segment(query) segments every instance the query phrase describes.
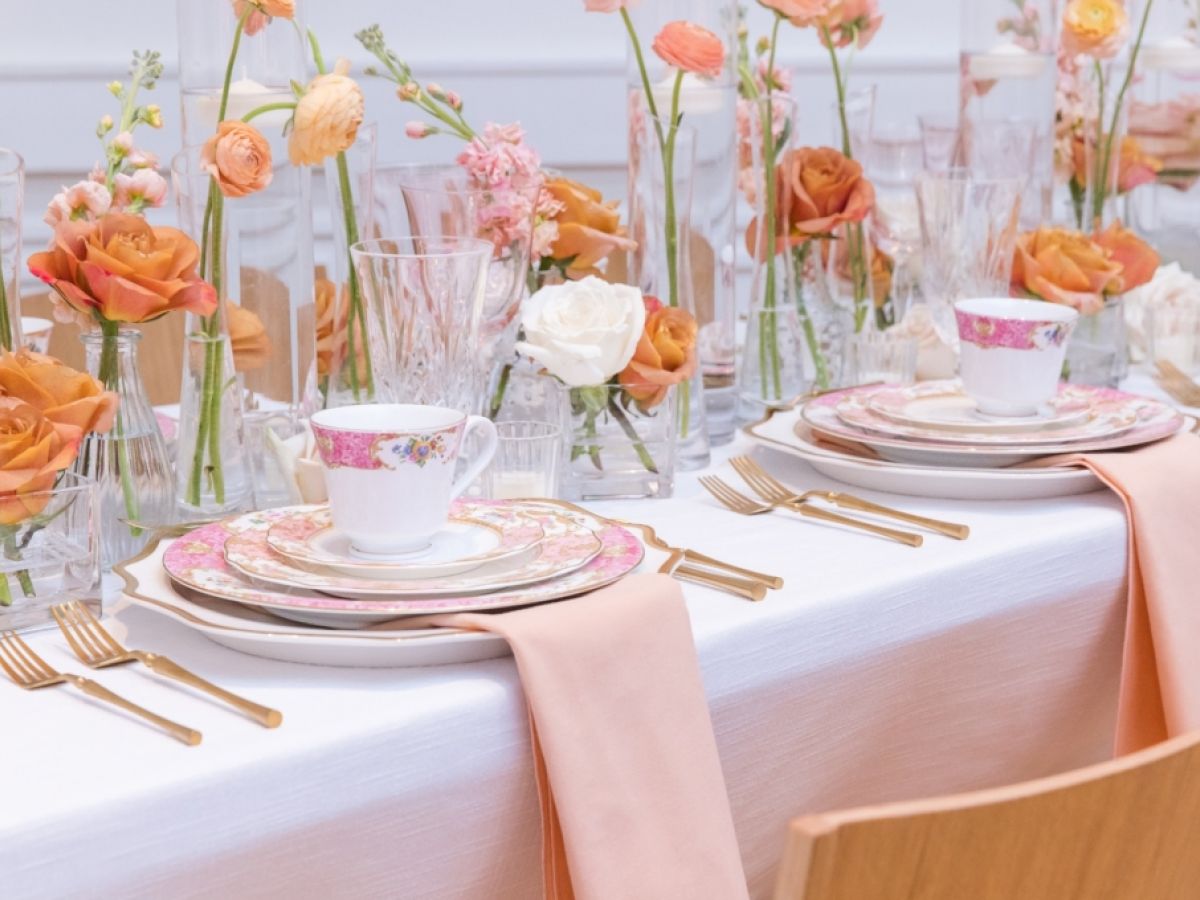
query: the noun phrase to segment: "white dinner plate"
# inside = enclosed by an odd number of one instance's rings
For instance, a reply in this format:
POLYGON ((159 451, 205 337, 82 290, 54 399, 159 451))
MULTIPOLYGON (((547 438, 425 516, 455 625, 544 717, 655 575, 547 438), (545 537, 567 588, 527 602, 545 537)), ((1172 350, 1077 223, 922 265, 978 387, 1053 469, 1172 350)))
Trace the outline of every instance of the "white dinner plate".
POLYGON ((1018 500, 1051 498, 1087 493, 1103 488, 1103 484, 1090 470, 1083 468, 1007 469, 964 468, 899 464, 882 460, 866 459, 816 445, 796 432, 796 426, 801 423, 799 410, 781 410, 743 429, 757 444, 786 453, 804 461, 820 474, 850 485, 889 493, 928 498, 971 500, 1018 500))

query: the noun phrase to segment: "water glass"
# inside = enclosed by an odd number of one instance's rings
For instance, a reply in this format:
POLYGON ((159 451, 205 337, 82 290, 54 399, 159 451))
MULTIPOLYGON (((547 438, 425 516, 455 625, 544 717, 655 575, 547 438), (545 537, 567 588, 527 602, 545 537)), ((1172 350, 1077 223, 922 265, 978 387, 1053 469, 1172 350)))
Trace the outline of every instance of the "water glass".
POLYGON ((919 345, 917 339, 888 331, 878 332, 867 330, 847 338, 845 356, 845 384, 849 386, 877 383, 884 383, 904 385, 915 383, 919 345))
POLYGON ((935 173, 944 173, 955 167, 965 163, 957 114, 941 114, 927 113, 919 116, 918 120, 921 137, 924 170, 935 173))
POLYGON ((471 413, 483 404, 485 374, 480 348, 488 266, 494 248, 490 241, 437 235, 399 237, 359 242, 350 249, 365 299, 370 357, 377 380, 376 397, 379 402, 443 406, 471 413))
POLYGON ((521 420, 496 423, 498 446, 491 464, 482 477, 483 496, 492 499, 535 498, 553 498, 557 496, 559 472, 563 446, 563 430, 559 426, 546 422, 521 420))
POLYGON ((920 131, 914 122, 876 124, 866 144, 864 158, 865 171, 875 188, 876 201, 871 220, 871 234, 877 248, 893 260, 893 307, 896 321, 902 319, 911 303, 913 281, 914 256, 919 255, 921 236, 914 185, 916 177, 923 171, 923 148, 920 131))
POLYGON ((1150 363, 1156 363, 1162 361, 1169 362, 1187 374, 1192 374, 1197 360, 1197 345, 1200 338, 1200 303, 1189 302, 1178 305, 1158 304, 1146 306, 1143 319, 1150 363))
POLYGON ((21 326, 19 289, 24 270, 22 250, 22 216, 24 193, 24 167, 22 158, 14 151, 0 147, 0 345, 7 349, 18 349, 23 341, 21 326))
POLYGON ((848 130, 852 154, 857 160, 862 158, 873 131, 877 85, 872 84, 864 88, 848 91, 845 96, 844 105, 844 122, 837 103, 830 104, 833 126, 833 146, 843 149, 843 126, 848 130))

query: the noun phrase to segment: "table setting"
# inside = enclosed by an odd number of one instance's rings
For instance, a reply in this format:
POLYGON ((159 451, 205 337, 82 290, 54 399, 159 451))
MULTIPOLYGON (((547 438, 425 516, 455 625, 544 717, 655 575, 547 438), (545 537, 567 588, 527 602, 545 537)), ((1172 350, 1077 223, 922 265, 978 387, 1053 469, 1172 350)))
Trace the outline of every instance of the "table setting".
POLYGON ((962 3, 955 114, 898 104, 856 67, 908 2, 589 0, 562 11, 624 54, 625 191, 556 150, 556 134, 488 118, 489 103, 433 81, 394 10, 354 31, 302 0, 178 0, 176 47, 134 52, 127 74, 86 95, 108 105, 93 127, 101 161, 49 198, 35 239, 26 211, 42 201, 36 156, 0 147, 0 719, 12 725, 12 774, 0 792, 0 870, 13 897, 123 896, 768 897, 777 883, 787 821, 801 814, 1014 784, 1134 753, 1200 729, 1200 615, 1193 601, 1200 501, 1200 267, 1179 233, 1195 233, 1199 173, 1188 71, 1200 58, 1194 30, 1167 0, 1011 0, 962 3))

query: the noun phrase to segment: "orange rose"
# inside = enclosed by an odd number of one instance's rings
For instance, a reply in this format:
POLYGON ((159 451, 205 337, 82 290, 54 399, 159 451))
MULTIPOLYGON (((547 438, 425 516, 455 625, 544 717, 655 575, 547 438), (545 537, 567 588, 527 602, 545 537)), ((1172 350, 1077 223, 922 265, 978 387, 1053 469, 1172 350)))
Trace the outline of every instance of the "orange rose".
POLYGON ((779 183, 780 212, 787 224, 791 243, 796 245, 814 237, 830 237, 837 228, 843 224, 863 221, 873 208, 875 197, 873 186, 864 176, 861 165, 832 148, 802 148, 787 152, 776 170, 779 183))
POLYGON ((636 246, 621 226, 616 201, 604 202, 600 192, 567 178, 556 178, 545 182, 544 189, 563 209, 553 218, 558 226, 558 234, 550 250, 550 257, 558 263, 567 263, 566 276, 571 279, 577 279, 590 275, 600 275, 596 266, 616 250, 632 251, 636 246))
MULTIPOLYGON (((883 308, 891 295, 894 263, 891 257, 872 244, 870 272, 871 288, 875 308, 883 308)), ((821 261, 827 267, 831 252, 836 252, 836 267, 835 272, 838 278, 847 283, 852 277, 850 269, 850 255, 845 252, 845 241, 823 241, 821 245, 821 261)))
POLYGON ((332 72, 315 77, 296 105, 288 146, 289 158, 293 165, 318 165, 326 159, 348 149, 355 141, 364 116, 365 101, 361 89, 354 80, 348 77, 349 61, 339 58, 332 72))
POLYGON ((48 493, 37 497, 29 495, 49 491, 53 486, 58 473, 70 467, 75 459, 84 433, 77 426, 52 422, 33 406, 15 397, 0 397, 0 525, 13 525, 37 514, 49 500, 48 493))
POLYGON ((170 227, 152 227, 140 216, 110 212, 93 223, 66 220, 57 227, 51 250, 32 255, 27 265, 33 274, 52 287, 60 299, 77 312, 114 322, 139 323, 154 319, 179 308, 205 317, 216 310, 217 298, 214 289, 197 275, 198 246, 185 233, 170 227))
MULTIPOLYGON (((333 282, 324 276, 323 268, 319 268, 315 285, 316 291, 316 330, 317 368, 319 377, 323 379, 345 364, 348 354, 349 293, 345 285, 339 292, 333 282)), ((359 331, 355 349, 360 380, 366 377, 366 351, 359 331)), ((349 383, 349 375, 342 375, 342 383, 349 383)))
POLYGON ((241 197, 263 190, 272 180, 272 159, 269 143, 261 133, 250 124, 237 120, 227 120, 220 123, 216 132, 204 144, 201 151, 201 167, 209 172, 216 181, 223 195, 230 197, 241 197))
POLYGON ((1122 266, 1120 292, 1124 293, 1148 283, 1153 277, 1160 263, 1160 258, 1156 251, 1131 231, 1124 228, 1118 220, 1110 225, 1106 230, 1095 235, 1094 240, 1097 244, 1109 252, 1114 260, 1122 266))
POLYGON ((238 373, 262 368, 267 362, 271 353, 270 342, 263 323, 255 313, 234 302, 226 305, 227 315, 227 323, 235 369, 238 373))
POLYGON ((670 387, 688 379, 694 374, 697 365, 696 348, 698 325, 691 314, 677 307, 663 307, 654 297, 646 297, 646 304, 648 313, 643 331, 633 357, 618 377, 620 384, 642 409, 650 409, 664 400, 670 387))
POLYGON ((1103 307, 1106 294, 1121 293, 1123 288, 1122 267, 1109 250, 1080 233, 1056 228, 1042 228, 1020 235, 1017 240, 1011 282, 1014 296, 1031 295, 1037 298, 1074 307, 1084 314, 1094 314, 1103 307))
POLYGON ((33 406, 53 423, 74 426, 83 435, 93 432, 104 433, 110 429, 114 421, 118 400, 117 394, 103 389, 101 383, 86 373, 74 370, 53 357, 22 349, 15 353, 7 352, 0 358, 0 396, 15 398, 33 406))
MULTIPOLYGON (((1121 140, 1117 176, 1117 192, 1126 193, 1142 185, 1154 182, 1163 167, 1162 161, 1143 151, 1142 146, 1138 139, 1132 136, 1126 136, 1121 140)), ((1074 180, 1078 186, 1086 186, 1090 178, 1087 164, 1085 142, 1078 136, 1072 143, 1073 155, 1074 180)))
POLYGON ((1121 0, 1069 0, 1063 14, 1062 25, 1062 43, 1065 50, 1071 55, 1085 54, 1097 59, 1113 58, 1121 50, 1129 31, 1128 16, 1121 0))
POLYGON ((652 47, 656 54, 669 65, 681 71, 709 78, 718 78, 724 66, 725 47, 720 38, 706 28, 687 21, 673 21, 666 24, 654 39, 652 47))

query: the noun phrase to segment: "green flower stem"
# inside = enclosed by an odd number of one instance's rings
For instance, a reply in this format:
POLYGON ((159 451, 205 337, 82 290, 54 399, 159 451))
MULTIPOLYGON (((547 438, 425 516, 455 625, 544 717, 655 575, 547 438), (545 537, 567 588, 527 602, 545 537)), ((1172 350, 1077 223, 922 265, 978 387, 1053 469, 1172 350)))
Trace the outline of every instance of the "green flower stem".
MULTIPOLYGON (((1097 59, 1094 63, 1095 76, 1097 81, 1098 109, 1096 119, 1096 130, 1093 153, 1093 165, 1091 174, 1092 194, 1091 224, 1094 231, 1101 220, 1108 191, 1108 171, 1103 147, 1104 143, 1104 127, 1106 103, 1106 88, 1103 67, 1097 59)), ((1084 227, 1081 221, 1080 228, 1084 227)))
POLYGON ((803 273, 813 246, 811 238, 793 251, 795 269, 797 273, 797 305, 804 337, 814 364, 816 388, 826 391, 831 385, 828 365, 823 355, 813 322, 808 312, 803 293, 803 273))
POLYGON ((658 475, 658 469, 642 440, 614 397, 610 396, 608 402, 608 409, 632 443, 641 462, 648 471, 658 475))
POLYGON ((681 69, 676 76, 673 87, 670 125, 663 153, 665 203, 665 242, 668 283, 669 306, 675 307, 679 305, 678 260, 678 227, 674 187, 674 158, 679 122, 679 107, 681 88, 684 74, 681 69))
POLYGON ((821 29, 823 42, 828 50, 835 79, 835 85, 837 97, 837 104, 842 135, 842 153, 849 159, 853 158, 851 142, 846 111, 846 92, 836 51, 828 27, 823 25, 821 29))
POLYGON ((498 384, 489 405, 489 418, 495 420, 500 413, 507 388, 513 367, 511 363, 506 363, 502 368, 498 384))
MULTIPOLYGON (((125 411, 118 405, 113 432, 113 439, 117 455, 119 475, 126 516, 130 521, 138 521, 140 517, 140 505, 131 481, 127 442, 125 438, 125 411)), ((120 374, 118 342, 120 327, 118 323, 101 319, 99 325, 102 333, 101 354, 98 369, 98 379, 106 389, 119 394, 120 386, 120 374)), ((144 533, 142 529, 130 525, 130 534, 136 537, 144 533)))
MULTIPOLYGON (((15 534, 10 532, 3 539, 5 557, 14 561, 21 561, 20 550, 16 541, 15 534)), ((24 596, 31 597, 37 594, 30 574, 27 569, 18 570, 16 575, 24 596)), ((9 579, 4 575, 3 580, 6 587, 9 579)), ((8 605, 1 602, 0 605, 8 605)))
POLYGON ((336 160, 347 243, 348 282, 350 298, 347 324, 348 336, 347 350, 352 390, 356 401, 360 399, 360 386, 365 386, 366 397, 369 401, 374 398, 373 372, 361 286, 350 250, 359 240, 358 229, 347 160, 344 152, 339 152, 336 160), (357 344, 361 340, 364 370, 360 378, 357 344))
POLYGON ((777 197, 776 166, 777 150, 774 137, 773 76, 779 27, 784 18, 776 14, 772 29, 766 79, 766 96, 762 114, 764 201, 763 223, 764 247, 758 248, 765 256, 764 312, 759 321, 761 392, 764 400, 782 400, 781 367, 778 342, 778 318, 776 314, 777 197))
POLYGON ((0 343, 4 350, 10 351, 14 350, 14 340, 7 299, 7 289, 2 262, 0 259, 0 343))
POLYGON ((13 599, 7 575, 0 575, 0 607, 12 607, 13 599))
POLYGON ((655 123, 660 147, 665 145, 665 138, 646 64, 643 52, 631 18, 626 8, 622 5, 620 13, 629 36, 634 53, 642 83, 648 109, 655 123))
POLYGON ((297 104, 295 102, 282 101, 274 103, 265 104, 254 109, 247 113, 242 117, 242 121, 246 123, 250 122, 255 118, 268 112, 280 110, 294 110, 297 104))

